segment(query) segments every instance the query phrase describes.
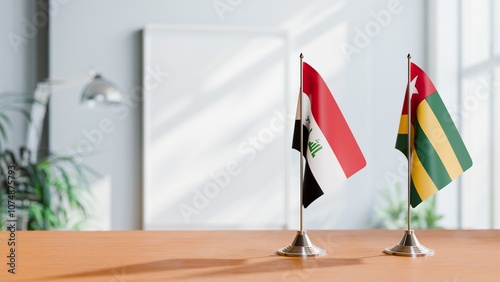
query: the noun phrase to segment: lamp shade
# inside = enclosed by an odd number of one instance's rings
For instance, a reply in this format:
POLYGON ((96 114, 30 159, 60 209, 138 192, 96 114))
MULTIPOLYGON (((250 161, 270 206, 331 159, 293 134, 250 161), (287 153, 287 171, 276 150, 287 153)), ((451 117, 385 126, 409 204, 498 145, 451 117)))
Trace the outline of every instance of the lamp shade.
POLYGON ((81 101, 82 103, 91 104, 95 102, 101 102, 109 104, 117 104, 122 102, 122 96, 117 88, 110 82, 104 79, 101 75, 97 74, 91 82, 87 85, 83 91, 81 101))

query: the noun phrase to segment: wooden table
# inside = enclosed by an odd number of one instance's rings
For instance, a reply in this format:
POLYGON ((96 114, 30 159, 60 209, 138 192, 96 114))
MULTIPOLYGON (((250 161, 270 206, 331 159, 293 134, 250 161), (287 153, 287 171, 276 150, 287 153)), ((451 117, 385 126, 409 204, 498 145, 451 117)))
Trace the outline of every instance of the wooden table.
POLYGON ((436 254, 432 257, 410 258, 384 255, 381 250, 398 242, 404 231, 374 230, 357 230, 353 231, 308 231, 310 238, 317 245, 327 250, 328 254, 322 257, 302 259, 276 256, 274 251, 292 242, 296 231, 133 231, 99 232, 34 231, 16 232, 16 275, 9 274, 7 264, 9 252, 7 244, 9 232, 0 232, 0 281, 107 281, 112 282, 133 281, 137 282, 148 281, 309 281, 426 281, 452 282, 473 281, 500 281, 500 230, 473 231, 469 230, 417 230, 416 234, 422 244, 435 250, 436 254))

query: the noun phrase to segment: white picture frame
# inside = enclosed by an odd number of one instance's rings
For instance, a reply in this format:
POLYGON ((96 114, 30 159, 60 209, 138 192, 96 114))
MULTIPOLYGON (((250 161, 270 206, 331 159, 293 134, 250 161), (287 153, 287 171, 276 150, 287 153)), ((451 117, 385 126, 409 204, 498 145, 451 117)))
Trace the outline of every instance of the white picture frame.
POLYGON ((143 64, 142 141, 143 229, 281 229, 286 227, 287 217, 287 192, 291 150, 291 127, 293 120, 287 110, 290 100, 289 77, 289 46, 287 33, 280 30, 219 26, 147 25, 143 32, 143 64))

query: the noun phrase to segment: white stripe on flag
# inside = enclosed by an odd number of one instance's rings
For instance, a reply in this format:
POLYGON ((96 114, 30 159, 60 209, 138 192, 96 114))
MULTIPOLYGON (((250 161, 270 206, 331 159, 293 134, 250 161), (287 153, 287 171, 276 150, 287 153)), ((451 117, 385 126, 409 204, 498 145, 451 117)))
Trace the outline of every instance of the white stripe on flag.
POLYGON ((303 123, 310 132, 308 142, 318 143, 322 148, 316 152, 314 158, 308 144, 307 148, 306 157, 312 173, 321 188, 325 194, 331 189, 338 186, 343 181, 347 178, 334 152, 330 146, 325 136, 324 136, 311 113, 310 102, 309 97, 303 93, 303 123))

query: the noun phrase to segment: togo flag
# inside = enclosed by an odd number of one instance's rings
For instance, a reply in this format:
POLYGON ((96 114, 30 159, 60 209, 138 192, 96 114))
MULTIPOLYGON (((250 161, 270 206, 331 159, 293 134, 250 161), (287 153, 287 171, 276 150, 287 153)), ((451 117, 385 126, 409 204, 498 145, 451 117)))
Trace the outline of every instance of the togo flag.
MULTIPOLYGON (((304 172, 303 195, 303 206, 306 208, 326 191, 336 186, 341 182, 366 166, 366 161, 344 117, 326 84, 320 75, 311 66, 303 62, 303 86, 302 101, 303 151, 306 163, 304 172)), ((300 102, 297 111, 292 147, 300 152, 300 102)))
MULTIPOLYGON (((457 129, 435 87, 424 71, 415 64, 411 63, 410 70, 410 85, 409 85, 411 100, 411 165, 410 204, 414 207, 447 185, 472 166, 472 161, 457 129)), ((408 148, 408 92, 405 97, 396 143, 396 148, 407 156, 408 148)))

